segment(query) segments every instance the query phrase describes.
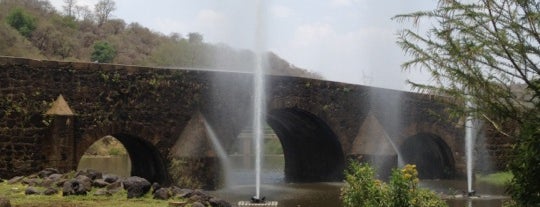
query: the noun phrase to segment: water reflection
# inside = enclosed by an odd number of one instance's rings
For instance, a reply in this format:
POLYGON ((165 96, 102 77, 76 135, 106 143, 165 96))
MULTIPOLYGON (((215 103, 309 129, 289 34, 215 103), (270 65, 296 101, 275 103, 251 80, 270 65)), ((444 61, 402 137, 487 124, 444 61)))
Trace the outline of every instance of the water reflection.
MULTIPOLYGON (((285 183, 283 170, 284 162, 283 156, 279 155, 272 155, 270 156, 265 156, 263 167, 261 195, 266 197, 269 200, 278 200, 280 207, 338 207, 342 206, 339 196, 344 183, 340 182, 324 183, 285 183)), ((466 190, 467 184, 465 180, 424 180, 420 182, 420 187, 427 188, 448 196, 445 200, 452 207, 502 207, 503 202, 508 198, 504 194, 504 187, 491 185, 479 182, 475 183, 475 188, 481 197, 470 199, 462 197, 462 191, 466 190)), ((233 187, 211 192, 210 193, 229 201, 235 203, 241 200, 247 200, 253 196, 254 182, 255 175, 252 167, 253 163, 250 157, 236 156, 231 156, 233 168, 233 187)), ((93 169, 123 176, 129 176, 130 165, 128 156, 86 156, 80 161, 78 170, 89 169, 93 169)))
POLYGON ((82 170, 91 169, 110 174, 114 174, 122 177, 126 177, 130 176, 131 170, 131 164, 129 156, 127 155, 105 156, 88 156, 86 155, 82 157, 78 165, 77 170, 82 170))

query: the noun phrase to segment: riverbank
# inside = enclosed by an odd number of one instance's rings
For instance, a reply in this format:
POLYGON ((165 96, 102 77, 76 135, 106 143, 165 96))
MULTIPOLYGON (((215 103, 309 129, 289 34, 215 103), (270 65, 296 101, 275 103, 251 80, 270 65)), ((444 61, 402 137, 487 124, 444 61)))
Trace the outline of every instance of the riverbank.
POLYGON ((210 195, 202 190, 195 190, 182 188, 175 186, 164 187, 157 183, 152 184, 144 178, 134 176, 128 177, 122 177, 111 174, 103 174, 100 172, 92 170, 73 172, 62 174, 55 169, 49 168, 28 176, 19 176, 6 180, 0 180, 0 198, 5 198, 9 200, 10 205, 0 205, 0 207, 9 207, 13 206, 28 207, 35 207, 39 206, 52 207, 91 207, 95 206, 106 207, 131 207, 170 206, 171 203, 183 203, 188 205, 175 205, 173 206, 200 207, 210 206, 213 207, 228 207, 232 206, 228 202, 210 195))

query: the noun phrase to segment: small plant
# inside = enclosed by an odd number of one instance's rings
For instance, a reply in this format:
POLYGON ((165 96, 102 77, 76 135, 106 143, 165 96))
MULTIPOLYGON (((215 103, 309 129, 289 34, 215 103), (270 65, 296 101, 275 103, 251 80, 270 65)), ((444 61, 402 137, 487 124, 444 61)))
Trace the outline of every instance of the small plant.
POLYGON ((418 187, 418 173, 415 165, 407 165, 401 170, 394 170, 388 184, 376 179, 374 171, 368 164, 359 164, 353 161, 346 172, 346 180, 347 185, 343 188, 341 197, 345 207, 377 206, 378 207, 440 207, 447 206, 446 203, 433 192, 426 189, 422 189, 418 187))

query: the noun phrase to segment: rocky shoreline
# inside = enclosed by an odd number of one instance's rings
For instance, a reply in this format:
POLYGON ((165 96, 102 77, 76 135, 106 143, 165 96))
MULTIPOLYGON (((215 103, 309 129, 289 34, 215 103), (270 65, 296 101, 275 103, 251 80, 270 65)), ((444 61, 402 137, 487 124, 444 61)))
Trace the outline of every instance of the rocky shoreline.
MULTIPOLYGON (((24 191, 26 195, 56 195, 60 193, 64 196, 85 196, 91 193, 95 196, 111 196, 123 190, 127 191, 127 199, 140 198, 151 192, 153 199, 182 201, 182 203, 189 204, 194 207, 204 206, 219 207, 231 207, 230 203, 226 201, 212 196, 199 189, 191 189, 181 188, 177 186, 163 187, 158 183, 151 184, 148 180, 140 177, 134 176, 124 178, 111 174, 106 174, 93 170, 89 170, 66 173, 61 173, 57 170, 52 168, 47 168, 37 173, 27 176, 17 176, 7 180, 7 184, 22 184, 28 187, 24 191)), ((8 198, 0 198, 0 207, 10 207, 8 198)))

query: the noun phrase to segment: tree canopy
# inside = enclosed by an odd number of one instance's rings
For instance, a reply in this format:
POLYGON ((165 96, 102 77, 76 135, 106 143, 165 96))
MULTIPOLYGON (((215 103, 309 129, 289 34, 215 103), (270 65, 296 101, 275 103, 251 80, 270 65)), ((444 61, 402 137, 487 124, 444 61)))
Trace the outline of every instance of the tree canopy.
POLYGON ((436 9, 399 15, 393 18, 399 21, 411 21, 418 26, 421 21, 429 21, 431 26, 426 30, 406 29, 400 32, 398 43, 412 59, 402 64, 405 70, 425 70, 430 73, 433 81, 429 83, 410 83, 421 91, 449 97, 447 101, 456 116, 464 117, 468 115, 473 115, 490 123, 501 132, 512 137, 518 137, 510 167, 514 176, 509 192, 518 206, 535 206, 540 204, 540 171, 539 167, 540 139, 540 78, 540 32, 540 3, 534 0, 478 0, 474 1, 440 0, 436 9), (510 123, 517 123, 518 127, 504 127, 510 123), (466 107, 465 101, 471 103, 470 107, 466 107))

